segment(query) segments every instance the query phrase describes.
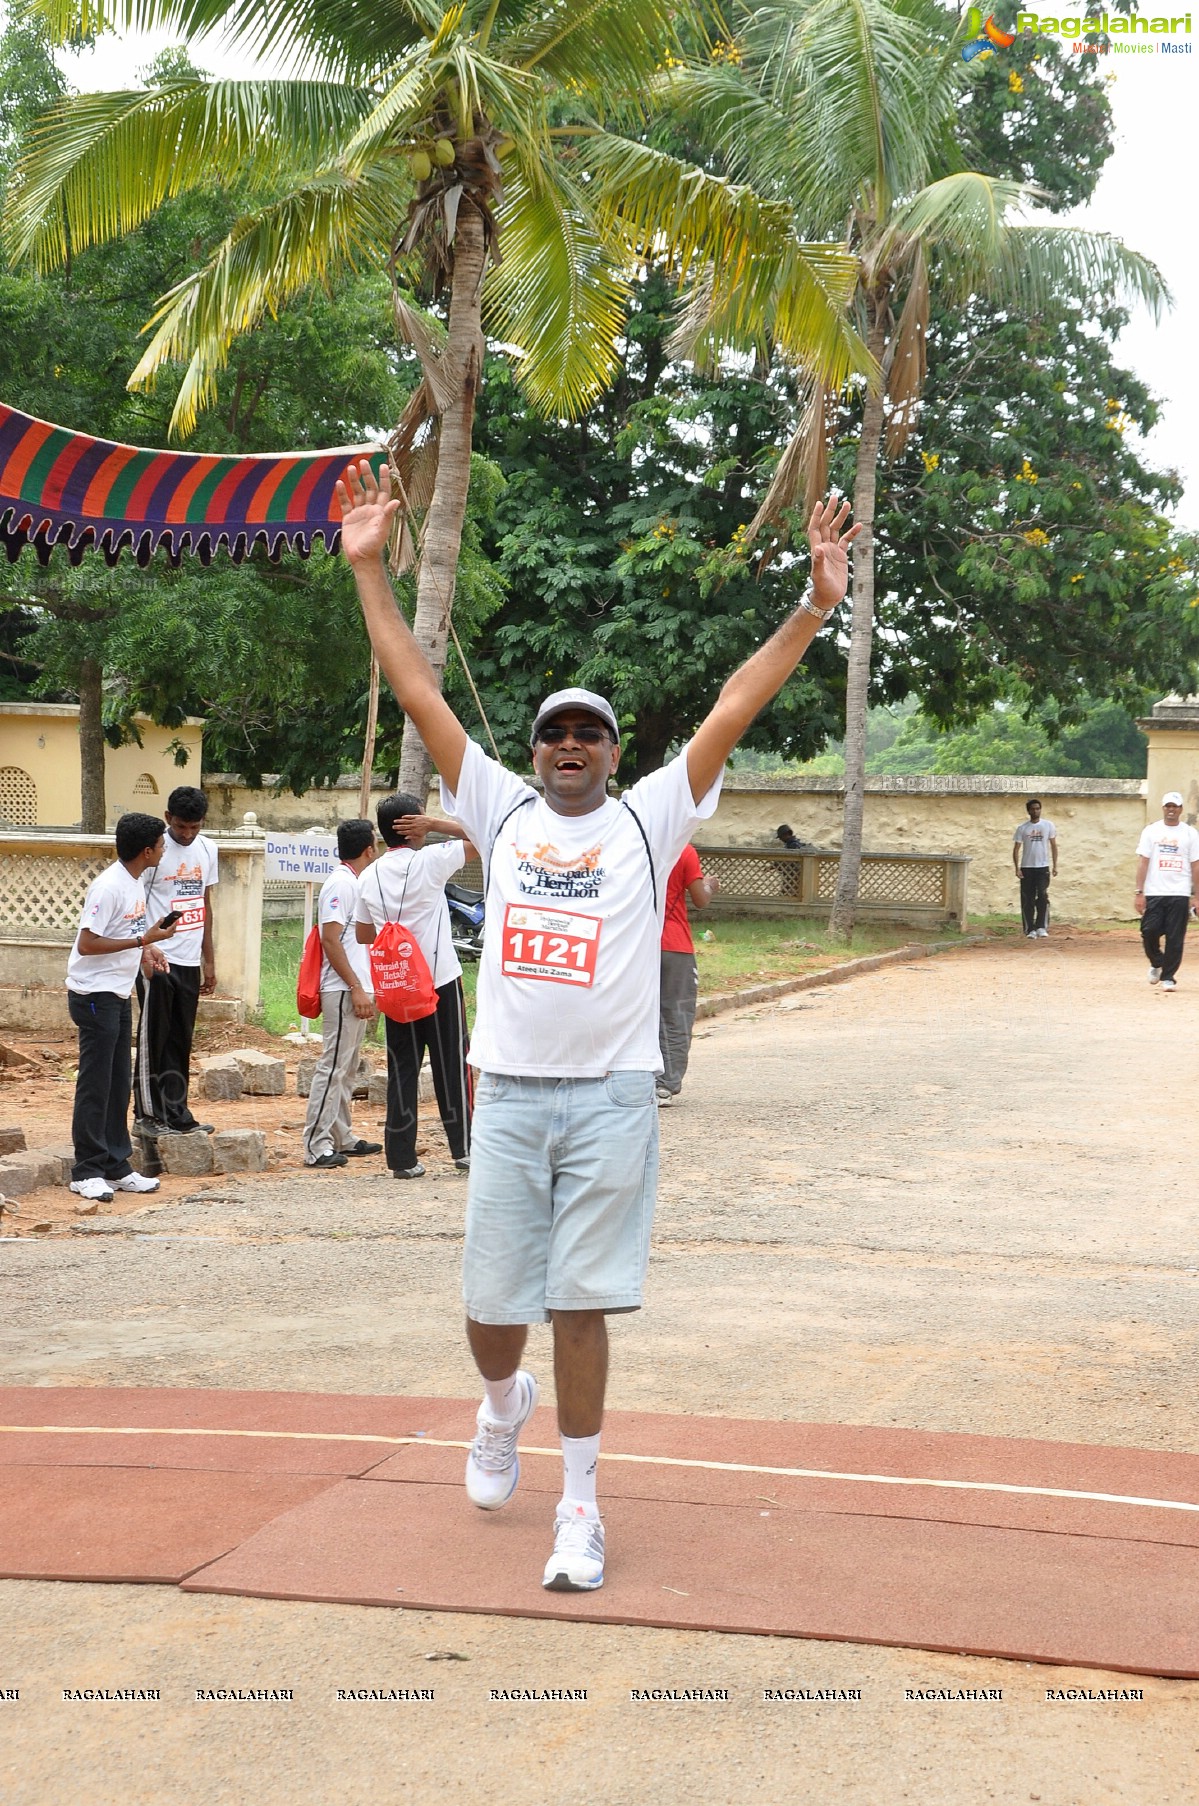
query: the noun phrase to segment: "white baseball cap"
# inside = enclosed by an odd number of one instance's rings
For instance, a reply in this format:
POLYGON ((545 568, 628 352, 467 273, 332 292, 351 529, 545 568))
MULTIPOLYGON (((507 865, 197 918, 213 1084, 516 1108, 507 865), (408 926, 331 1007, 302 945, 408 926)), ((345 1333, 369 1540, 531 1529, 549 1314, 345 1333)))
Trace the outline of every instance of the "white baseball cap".
POLYGON ((609 702, 600 695, 579 687, 571 687, 551 694, 542 702, 532 726, 531 739, 535 740, 542 725, 555 715, 569 708, 585 710, 595 715, 609 727, 614 739, 619 743, 619 730, 616 716, 609 702))
POLYGON ((1166 792, 1162 799, 1162 806, 1173 805, 1180 807, 1184 806, 1184 799, 1181 793, 1174 791, 1166 792))

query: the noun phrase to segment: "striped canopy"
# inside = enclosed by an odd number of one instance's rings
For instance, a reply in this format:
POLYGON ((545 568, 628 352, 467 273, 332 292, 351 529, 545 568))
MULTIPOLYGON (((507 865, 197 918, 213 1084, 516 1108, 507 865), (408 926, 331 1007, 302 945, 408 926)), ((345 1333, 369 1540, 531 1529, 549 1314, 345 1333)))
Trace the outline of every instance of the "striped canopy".
POLYGON ((207 565, 220 547, 237 563, 259 544, 275 559, 286 546, 306 557, 319 536, 331 552, 340 544, 340 515, 333 488, 350 459, 369 456, 376 463, 384 456, 378 445, 303 453, 233 456, 144 449, 94 438, 39 420, 0 403, 0 538, 11 562, 29 545, 45 565, 55 544, 63 547, 73 565, 97 548, 111 566, 126 549, 145 567, 161 545, 176 566, 187 550, 207 565))

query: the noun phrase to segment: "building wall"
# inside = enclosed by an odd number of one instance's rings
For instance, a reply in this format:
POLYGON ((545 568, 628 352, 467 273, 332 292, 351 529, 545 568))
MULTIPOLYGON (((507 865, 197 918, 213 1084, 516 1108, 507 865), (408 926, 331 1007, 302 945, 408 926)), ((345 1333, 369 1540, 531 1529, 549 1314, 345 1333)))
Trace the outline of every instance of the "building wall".
MULTIPOLYGON (((0 826, 74 829, 79 826, 81 777, 77 705, 0 703, 0 826)), ((121 814, 134 809, 160 815, 171 790, 180 783, 201 784, 203 722, 190 718, 178 729, 162 728, 143 717, 135 718, 144 744, 105 748, 106 820, 111 828, 121 814), (177 741, 188 751, 187 763, 179 767, 171 747, 177 741)))

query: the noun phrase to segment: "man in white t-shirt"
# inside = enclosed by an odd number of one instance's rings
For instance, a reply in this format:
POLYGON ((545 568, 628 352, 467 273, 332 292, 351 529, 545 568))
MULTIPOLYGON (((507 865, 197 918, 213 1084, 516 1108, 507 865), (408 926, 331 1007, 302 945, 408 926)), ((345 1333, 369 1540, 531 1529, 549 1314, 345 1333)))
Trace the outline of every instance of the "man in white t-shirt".
POLYGON ((372 944, 386 921, 401 922, 411 931, 429 969, 437 995, 437 1007, 429 1016, 404 1024, 384 1015, 388 1068, 384 1155, 393 1177, 418 1180, 426 1171, 417 1156, 419 1074, 427 1051, 438 1108, 455 1167, 469 1172, 473 1087, 467 1059, 469 1044, 460 964, 452 940, 445 886, 469 856, 463 831, 456 823, 434 821, 422 815, 419 798, 399 791, 378 804, 377 818, 386 849, 360 887, 357 910, 358 940, 365 946, 372 944), (434 827, 451 837, 443 844, 425 846, 426 834, 434 827))
POLYGON ((161 956, 145 951, 173 938, 177 927, 156 922, 148 929, 142 875, 156 865, 163 851, 163 825, 157 817, 130 812, 119 819, 114 833, 118 859, 94 880, 87 893, 66 974, 69 1012, 78 1030, 79 1055, 72 1124, 74 1160, 70 1190, 89 1200, 110 1203, 115 1191, 154 1192, 160 1181, 132 1171, 128 1117, 131 1077, 132 989, 140 967, 161 956))
POLYGON ((162 859, 143 876, 148 916, 152 919, 171 910, 181 918, 167 958, 157 962, 148 974, 139 973, 137 985, 140 1008, 135 1059, 134 1104, 137 1125, 148 1134, 211 1132, 213 1125, 198 1123, 189 1105, 190 1062, 199 997, 215 991, 215 969, 212 932, 212 892, 218 881, 218 846, 200 831, 209 807, 205 792, 193 786, 179 786, 169 794, 165 812, 166 831, 162 859))
POLYGON ((517 1434, 538 1401, 537 1381, 519 1367, 529 1323, 551 1319, 564 1482, 544 1585, 553 1590, 592 1590, 604 1581, 604 1535, 595 1488, 607 1370, 606 1314, 640 1307, 656 1184, 659 956, 666 879, 698 821, 714 811, 727 757, 752 721, 791 675, 815 633, 842 600, 847 585, 848 503, 817 506, 808 524, 813 579, 794 614, 725 684, 714 706, 675 761, 636 783, 619 803, 607 794, 620 757, 618 721, 606 698, 571 688, 546 698, 532 725, 532 762, 544 794, 486 757, 450 711, 424 654, 396 608, 382 556, 400 503, 390 498, 390 475, 361 462, 338 485, 343 543, 380 665, 441 774, 443 799, 481 851, 486 875, 486 924, 471 1061, 479 1068, 464 1264, 468 1340, 486 1389, 466 1470, 467 1496, 486 1510, 509 1501, 518 1479, 517 1434))
POLYGON ((1138 858, 1134 907, 1141 920, 1141 939, 1149 965, 1149 982, 1167 993, 1176 990, 1176 974, 1181 962, 1189 917, 1199 895, 1199 831, 1182 821, 1184 803, 1181 793, 1172 790, 1162 797, 1162 818, 1142 831, 1137 849, 1138 858))
POLYGON ((321 979, 322 1049, 313 1074, 307 1107, 304 1137, 304 1159, 307 1167, 330 1168, 346 1165, 349 1158, 381 1154, 383 1146, 353 1135, 351 1124, 352 1097, 366 1028, 375 1015, 368 956, 356 937, 356 919, 361 875, 375 858, 375 830, 367 819, 340 822, 337 831, 338 866, 323 883, 317 903, 317 924, 322 947, 321 979))
POLYGON ((1031 798, 1026 804, 1028 820, 1017 827, 1013 837, 1013 864, 1020 882, 1022 924, 1026 939, 1048 938, 1049 890, 1050 875, 1056 877, 1058 856, 1056 829, 1052 822, 1043 818, 1041 799, 1031 798))

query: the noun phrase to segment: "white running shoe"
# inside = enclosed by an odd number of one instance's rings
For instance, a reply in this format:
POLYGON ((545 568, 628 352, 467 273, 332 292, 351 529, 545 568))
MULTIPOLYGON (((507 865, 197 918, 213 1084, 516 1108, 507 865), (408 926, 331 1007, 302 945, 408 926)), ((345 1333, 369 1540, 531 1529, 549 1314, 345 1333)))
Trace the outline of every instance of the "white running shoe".
POLYGON ((515 1377, 521 1390, 521 1403, 517 1415, 510 1421, 498 1421, 488 1416, 486 1398, 480 1406, 477 1416, 477 1431, 467 1459, 465 1474, 466 1491, 472 1502, 484 1510, 500 1509, 514 1495, 519 1479, 519 1463, 517 1445, 519 1431, 536 1406, 539 1394, 538 1382, 531 1374, 519 1369, 515 1377))
POLYGON ((1150 985, 1157 985, 1161 978, 1161 969, 1155 966, 1150 966, 1148 974, 1148 981, 1150 985))
POLYGON ((1160 982, 1160 989, 1164 992, 1174 992, 1177 988, 1176 981, 1172 978, 1163 978, 1160 982))
POLYGON ((113 1182, 115 1190, 130 1193, 149 1193, 157 1191, 161 1186, 158 1178, 144 1175, 134 1171, 113 1182))
POLYGON ((603 1585, 605 1542, 603 1525, 598 1516, 593 1518, 580 1513, 571 1516, 556 1515, 554 1549, 544 1572, 543 1587, 549 1590, 569 1592, 595 1590, 603 1585))
POLYGON ((89 1200, 101 1202, 110 1202, 113 1198, 113 1191, 108 1182, 98 1176, 78 1181, 71 1181, 69 1188, 71 1192, 89 1200))

